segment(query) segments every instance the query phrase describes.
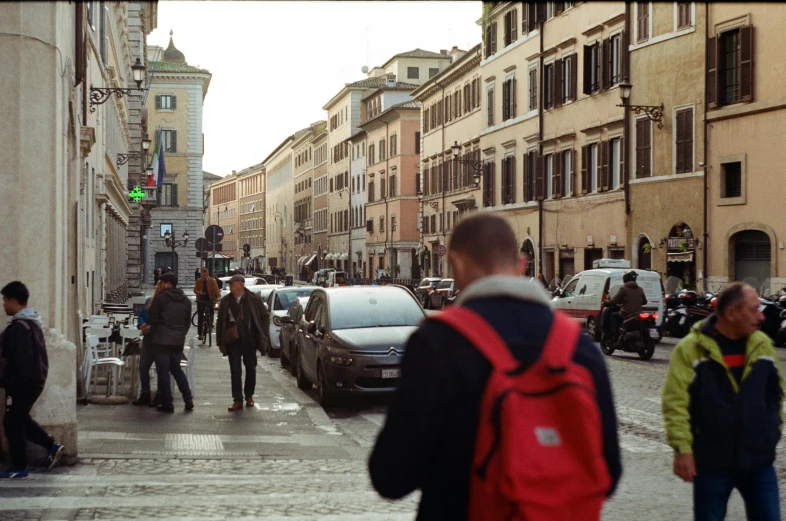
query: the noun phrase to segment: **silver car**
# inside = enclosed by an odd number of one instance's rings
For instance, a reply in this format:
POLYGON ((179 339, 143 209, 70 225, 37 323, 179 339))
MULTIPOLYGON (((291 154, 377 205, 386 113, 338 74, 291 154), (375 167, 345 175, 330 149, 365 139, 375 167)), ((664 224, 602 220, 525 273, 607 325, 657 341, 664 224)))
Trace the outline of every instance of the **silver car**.
POLYGON ((315 286, 289 286, 287 287, 275 287, 267 296, 266 303, 271 316, 269 333, 271 345, 267 355, 273 358, 280 356, 281 350, 280 340, 281 318, 286 315, 292 303, 296 298, 303 297, 309 297, 313 291, 318 288, 315 286))

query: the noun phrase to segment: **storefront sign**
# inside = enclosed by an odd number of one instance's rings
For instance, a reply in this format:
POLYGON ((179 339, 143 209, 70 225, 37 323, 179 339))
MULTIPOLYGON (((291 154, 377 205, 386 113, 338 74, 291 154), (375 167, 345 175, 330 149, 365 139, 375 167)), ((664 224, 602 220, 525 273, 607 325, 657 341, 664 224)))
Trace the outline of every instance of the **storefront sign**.
POLYGON ((679 251, 683 250, 683 243, 685 243, 685 249, 690 250, 695 250, 695 237, 668 237, 668 250, 675 250, 679 251))

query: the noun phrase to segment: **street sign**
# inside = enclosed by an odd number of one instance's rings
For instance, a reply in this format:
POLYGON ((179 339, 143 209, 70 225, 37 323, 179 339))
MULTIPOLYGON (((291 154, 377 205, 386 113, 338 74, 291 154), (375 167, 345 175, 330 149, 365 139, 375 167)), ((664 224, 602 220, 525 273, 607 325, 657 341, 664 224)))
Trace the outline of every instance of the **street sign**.
POLYGON ((205 232, 205 237, 210 244, 214 246, 220 244, 224 236, 224 232, 222 228, 217 225, 209 225, 205 232))
POLYGON ((434 252, 439 256, 444 256, 446 252, 446 250, 445 246, 440 244, 441 245, 437 245, 434 249, 434 252))
POLYGON ((198 252, 203 252, 209 250, 209 241, 204 238, 200 238, 195 241, 195 247, 198 252))

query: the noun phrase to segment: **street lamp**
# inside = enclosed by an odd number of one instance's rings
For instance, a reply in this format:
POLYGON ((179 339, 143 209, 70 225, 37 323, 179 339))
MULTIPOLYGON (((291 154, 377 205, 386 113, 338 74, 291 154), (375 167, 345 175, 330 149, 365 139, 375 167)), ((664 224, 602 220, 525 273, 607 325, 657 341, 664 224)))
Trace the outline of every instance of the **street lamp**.
POLYGON ((629 102, 632 86, 629 82, 624 81, 619 84, 619 90, 621 102, 622 103, 616 106, 632 110, 636 115, 645 113, 649 120, 656 122, 659 129, 663 129, 663 124, 662 122, 664 107, 663 103, 657 106, 641 105, 630 105, 629 102))
POLYGON ((137 89, 131 88, 122 88, 96 87, 90 86, 90 113, 94 113, 97 105, 103 104, 114 94, 118 99, 122 99, 124 95, 129 95, 136 90, 142 91, 147 90, 140 87, 143 82, 145 77, 146 66, 141 63, 140 58, 137 57, 135 63, 131 66, 133 79, 137 85, 137 89))
POLYGON ((456 163, 470 166, 473 170, 473 183, 475 188, 479 187, 483 165, 482 160, 460 159, 461 145, 460 146, 456 140, 454 143, 451 147, 456 163))
POLYGON ((186 247, 188 242, 189 236, 187 230, 183 234, 183 240, 181 241, 174 240, 173 235, 168 229, 164 235, 166 246, 171 248, 172 254, 172 259, 176 276, 179 271, 179 267, 177 262, 175 262, 175 247, 186 247))
POLYGON ((149 149, 152 141, 148 138, 142 139, 142 152, 129 151, 128 153, 124 154, 118 153, 117 155, 116 164, 118 167, 122 165, 127 163, 129 159, 133 159, 146 158, 149 149))

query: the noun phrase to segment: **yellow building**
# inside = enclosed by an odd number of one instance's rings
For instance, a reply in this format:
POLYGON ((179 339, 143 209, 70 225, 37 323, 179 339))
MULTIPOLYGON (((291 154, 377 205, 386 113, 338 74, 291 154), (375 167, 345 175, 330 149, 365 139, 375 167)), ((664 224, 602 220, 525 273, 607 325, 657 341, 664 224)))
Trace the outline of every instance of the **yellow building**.
POLYGON ((238 220, 237 224, 238 234, 238 254, 240 258, 240 264, 246 273, 261 271, 265 254, 264 244, 265 224, 265 185, 266 177, 264 164, 260 163, 244 169, 237 173, 238 220))
MULTIPOLYGON (((238 190, 238 176, 234 170, 231 175, 226 176, 210 185, 210 214, 209 225, 218 225, 223 231, 223 238, 221 242, 220 251, 215 257, 220 258, 227 257, 232 264, 239 264, 240 257, 238 253, 239 235, 238 190)), ((207 260, 207 265, 213 270, 214 266, 207 260)), ((223 275, 219 271, 215 271, 216 275, 223 275)), ((212 237, 208 236, 207 240, 212 242, 212 237)), ((208 258, 213 258, 212 252, 208 258)))

